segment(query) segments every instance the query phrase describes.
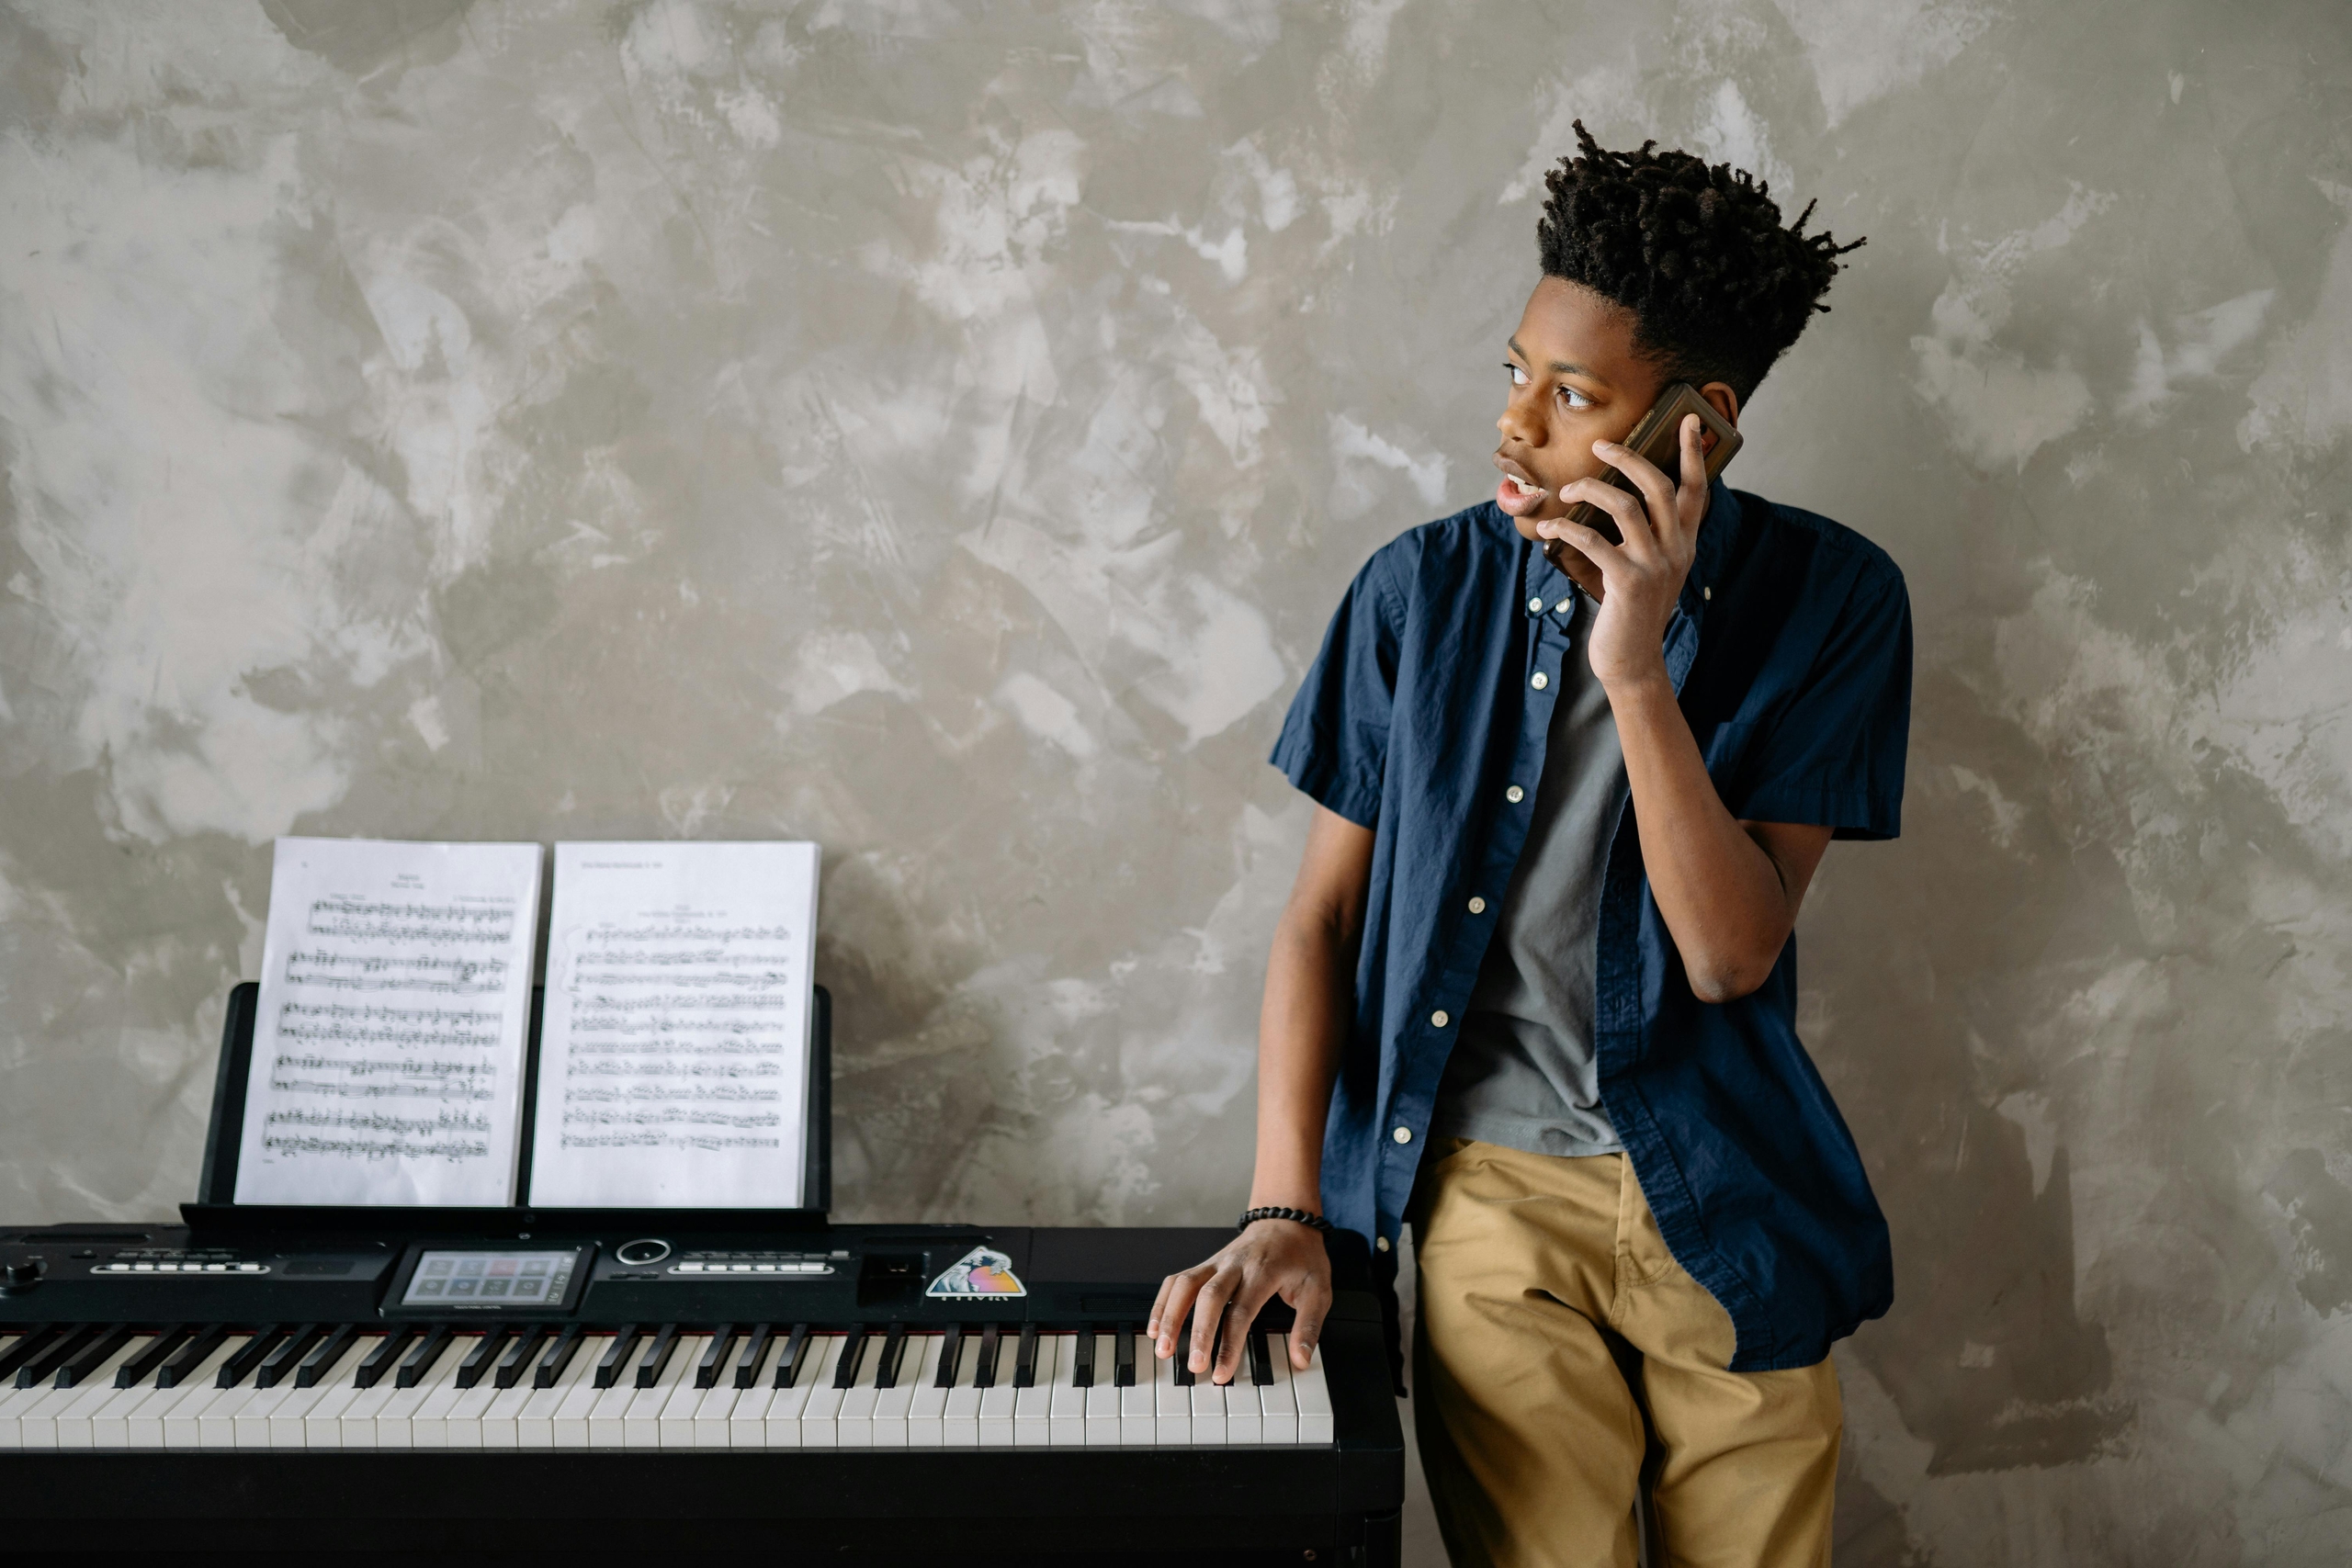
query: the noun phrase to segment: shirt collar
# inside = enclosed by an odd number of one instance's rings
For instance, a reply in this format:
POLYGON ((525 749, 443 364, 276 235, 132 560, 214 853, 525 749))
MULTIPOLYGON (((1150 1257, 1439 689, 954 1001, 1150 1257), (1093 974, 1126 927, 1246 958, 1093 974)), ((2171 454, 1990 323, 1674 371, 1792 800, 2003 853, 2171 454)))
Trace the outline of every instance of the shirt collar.
MULTIPOLYGON (((1735 556, 1735 547, 1744 525, 1744 508, 1720 478, 1710 484, 1710 502, 1699 534, 1692 564, 1679 599, 1683 613, 1698 618, 1720 569, 1735 556)), ((1575 595, 1573 581, 1544 555, 1538 543, 1520 536, 1512 520, 1498 507, 1493 512, 1521 549, 1521 609, 1528 599, 1541 599, 1547 611, 1556 601, 1575 595)))

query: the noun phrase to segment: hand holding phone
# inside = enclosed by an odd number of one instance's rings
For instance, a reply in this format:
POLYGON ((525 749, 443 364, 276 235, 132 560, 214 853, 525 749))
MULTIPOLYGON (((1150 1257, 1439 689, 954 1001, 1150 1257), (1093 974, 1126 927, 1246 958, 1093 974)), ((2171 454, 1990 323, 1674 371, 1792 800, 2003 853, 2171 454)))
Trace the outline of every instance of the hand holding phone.
MULTIPOLYGON (((1737 451, 1743 439, 1736 427, 1725 421, 1697 389, 1686 382, 1676 382, 1666 389, 1623 444, 1657 467, 1674 483, 1680 483, 1680 434, 1685 417, 1695 413, 1702 421, 1706 478, 1711 483, 1737 451)), ((1566 520, 1594 529, 1613 544, 1623 543, 1617 524, 1608 512, 1590 502, 1579 502, 1566 513, 1566 520)), ((1641 493, 1632 479, 1620 468, 1611 473, 1605 481, 1638 498, 1641 493)), ((1543 546, 1547 558, 1564 570, 1561 552, 1568 547, 1555 538, 1543 546)))

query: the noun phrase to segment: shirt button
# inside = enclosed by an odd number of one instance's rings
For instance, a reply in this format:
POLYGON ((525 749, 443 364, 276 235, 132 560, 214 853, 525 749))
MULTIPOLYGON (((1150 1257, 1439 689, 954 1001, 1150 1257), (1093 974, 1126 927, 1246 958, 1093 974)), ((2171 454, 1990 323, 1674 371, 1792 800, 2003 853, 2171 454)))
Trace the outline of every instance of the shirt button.
POLYGON ((1541 671, 1532 676, 1532 684, 1535 690, 1544 690, 1548 685, 1548 675, 1541 671))
POLYGON ((1555 613, 1565 615, 1569 613, 1573 606, 1573 599, 1564 597, 1554 607, 1555 613))
POLYGON ((1543 609, 1543 602, 1540 596, 1533 596, 1528 603, 1528 610, 1531 615, 1540 614, 1543 609))
POLYGON ((1711 586, 1702 587, 1702 600, 1712 601, 1712 590, 1711 586))
POLYGON ((1385 1236, 1375 1237, 1374 1245, 1377 1250, 1384 1253, 1390 1250, 1390 1241, 1385 1236))
POLYGON ((1442 1029, 1447 1026, 1450 1021, 1450 1016, 1444 1010, 1438 1010, 1431 1014, 1430 1021, 1433 1027, 1442 1029))
POLYGON ((1406 1145, 1411 1143, 1412 1134, 1408 1127, 1399 1126, 1394 1130, 1392 1136, 1395 1142, 1400 1145, 1406 1145))
POLYGON ((1474 915, 1482 914, 1487 906, 1483 897, 1475 896, 1468 900, 1468 911, 1474 915))
POLYGON ((1507 801, 1512 804, 1517 804, 1524 799, 1524 791, 1521 786, 1514 784, 1508 787, 1505 793, 1507 801))

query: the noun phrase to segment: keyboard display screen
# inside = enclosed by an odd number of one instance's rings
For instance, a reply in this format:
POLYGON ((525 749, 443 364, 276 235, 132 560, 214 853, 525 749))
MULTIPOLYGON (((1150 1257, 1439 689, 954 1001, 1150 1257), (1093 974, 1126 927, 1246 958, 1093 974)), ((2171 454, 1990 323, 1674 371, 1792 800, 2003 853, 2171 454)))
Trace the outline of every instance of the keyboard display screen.
POLYGON ((435 1249, 422 1253, 401 1304, 413 1306, 444 1304, 537 1306, 561 1302, 577 1264, 577 1252, 571 1249, 511 1250, 435 1249))

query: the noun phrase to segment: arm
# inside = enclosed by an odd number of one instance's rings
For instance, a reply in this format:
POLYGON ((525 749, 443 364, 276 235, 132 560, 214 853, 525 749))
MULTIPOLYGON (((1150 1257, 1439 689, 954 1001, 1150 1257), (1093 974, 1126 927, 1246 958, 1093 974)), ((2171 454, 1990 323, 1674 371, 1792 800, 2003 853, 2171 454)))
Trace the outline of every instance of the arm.
POLYGON ((1596 443, 1595 451, 1642 487, 1639 500, 1597 479, 1582 479, 1562 489, 1562 501, 1590 501, 1612 513, 1623 542, 1613 546, 1600 532, 1561 520, 1538 523, 1540 536, 1562 539, 1586 558, 1573 575, 1600 596, 1601 607, 1588 642, 1592 667, 1609 696, 1622 742, 1643 855, 1652 891, 1699 998, 1724 1002, 1753 992, 1769 976, 1792 931, 1807 886, 1832 835, 1827 827, 1738 821, 1716 793, 1669 680, 1661 651, 1665 629, 1690 569, 1708 501, 1697 417, 1684 421, 1680 486, 1631 450, 1612 443, 1596 443))
MULTIPOLYGON (((1353 971, 1366 907, 1374 832, 1318 807, 1296 882, 1272 940, 1261 1021, 1256 1164, 1249 1207, 1283 1206, 1320 1213, 1319 1170, 1323 1131, 1353 1005, 1353 971)), ((1207 1372, 1219 1323, 1229 1311, 1235 1322, 1248 1324, 1270 1297, 1279 1294, 1297 1314, 1291 1342, 1293 1363, 1303 1370, 1331 1301, 1329 1258, 1320 1236, 1307 1225, 1263 1219, 1250 1225, 1214 1257, 1163 1281, 1148 1325, 1159 1358, 1172 1357, 1188 1312, 1195 1320, 1188 1363, 1195 1373, 1207 1372)), ((1214 1382, 1229 1382, 1237 1373, 1245 1348, 1238 1334, 1227 1341, 1213 1371, 1214 1382)))

